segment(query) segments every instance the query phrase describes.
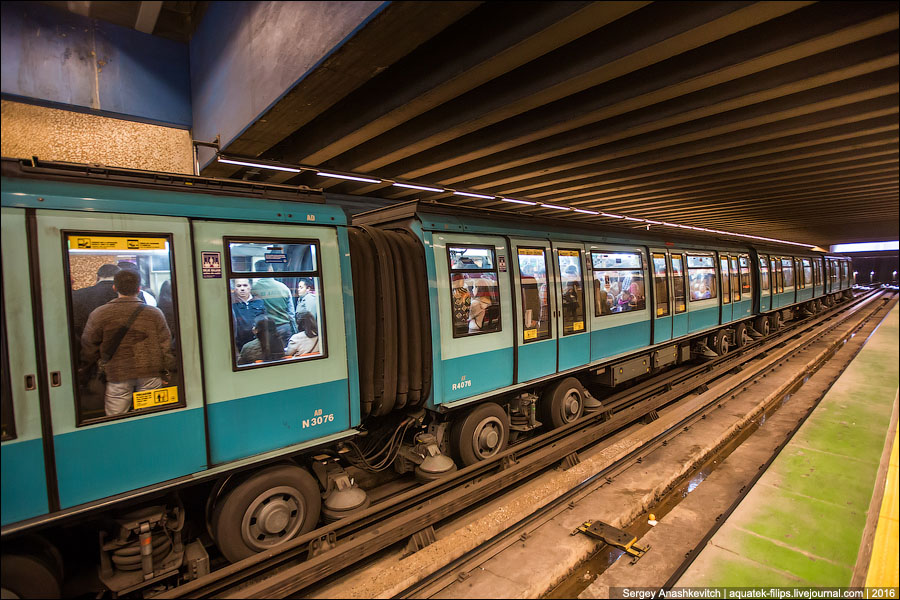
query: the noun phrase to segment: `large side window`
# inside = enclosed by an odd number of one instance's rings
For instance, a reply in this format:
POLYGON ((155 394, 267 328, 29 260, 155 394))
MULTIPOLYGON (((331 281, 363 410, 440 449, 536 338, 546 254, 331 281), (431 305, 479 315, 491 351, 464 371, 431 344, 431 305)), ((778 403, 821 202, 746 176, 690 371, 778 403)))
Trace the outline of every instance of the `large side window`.
POLYGON ((740 269, 741 293, 749 298, 751 293, 750 257, 747 255, 740 255, 739 259, 740 269))
POLYGON ((683 258, 681 254, 672 254, 671 258, 673 281, 673 287, 675 306, 675 314, 686 312, 686 303, 685 290, 684 275, 683 258))
POLYGON ((646 306, 641 253, 627 252, 591 252, 595 291, 595 316, 640 310, 644 310, 646 306))
POLYGON ((781 259, 783 273, 784 285, 785 288, 792 288, 794 285, 794 271, 793 258, 789 257, 786 257, 781 259))
POLYGON ((232 357, 235 370, 326 357, 326 347, 319 247, 316 240, 272 240, 226 239, 227 256, 229 304, 231 308, 232 357))
POLYGON ((666 255, 661 253, 653 253, 652 258, 655 287, 655 294, 656 316, 664 316, 669 315, 669 302, 668 281, 666 259, 666 255))
POLYGON ((687 259, 688 275, 690 283, 690 297, 691 301, 695 301, 717 297, 717 289, 714 257, 706 255, 694 255, 688 254, 687 259))
POLYGON ((774 280, 773 287, 778 294, 784 292, 784 275, 782 265, 782 259, 775 257, 771 258, 772 270, 774 280))
POLYGON ((768 260, 763 256, 759 256, 760 276, 760 287, 762 291, 769 290, 769 273, 768 260))
POLYGON ((78 426, 102 419, 136 415, 185 405, 183 396, 173 251, 171 236, 162 234, 123 233, 115 234, 82 232, 65 234, 67 288, 69 292, 72 354, 77 370, 75 397, 78 426))
POLYGON ((740 279, 740 273, 738 263, 738 257, 734 256, 730 256, 731 278, 732 299, 736 302, 741 300, 740 279))
POLYGON ((460 337, 501 331, 499 283, 494 248, 489 246, 450 245, 448 250, 453 337, 460 337))
POLYGON ((813 285, 813 272, 812 263, 810 259, 802 259, 803 281, 803 287, 806 287, 808 285, 813 285))
POLYGON ((541 248, 517 248, 517 254, 519 266, 522 299, 523 327, 523 342, 530 342, 550 338, 552 333, 551 329, 549 303, 549 290, 547 274, 547 265, 545 249, 541 248))
POLYGON ((563 335, 567 335, 584 331, 585 327, 585 305, 582 272, 581 252, 577 250, 564 250, 560 249, 558 258, 562 289, 562 301, 563 335))
POLYGON ((722 303, 727 304, 731 302, 729 267, 728 256, 720 256, 720 264, 722 288, 722 303))
POLYGON ((815 260, 814 266, 815 266, 816 281, 816 285, 822 286, 824 282, 822 262, 821 258, 815 260))

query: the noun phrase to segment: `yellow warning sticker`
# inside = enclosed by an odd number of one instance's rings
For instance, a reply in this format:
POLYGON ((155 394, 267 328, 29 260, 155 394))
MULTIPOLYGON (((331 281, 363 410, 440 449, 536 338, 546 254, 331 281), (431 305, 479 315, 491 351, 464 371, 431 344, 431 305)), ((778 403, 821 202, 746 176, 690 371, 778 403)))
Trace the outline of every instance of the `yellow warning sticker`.
POLYGON ((575 250, 559 250, 559 256, 578 257, 579 255, 579 251, 575 250))
POLYGON ((576 321, 572 323, 573 332, 574 331, 579 331, 584 330, 584 321, 576 321))
POLYGON ((136 392, 133 393, 133 404, 135 410, 170 404, 178 402, 178 395, 177 386, 159 388, 136 392))
POLYGON ((165 250, 167 241, 165 238, 129 237, 121 237, 86 235, 70 235, 67 239, 69 250, 165 250))
POLYGON ((523 331, 524 335, 524 340, 529 340, 536 339, 537 337, 537 329, 528 329, 523 331))
POLYGON ((541 256, 545 253, 543 249, 518 248, 518 255, 541 256))

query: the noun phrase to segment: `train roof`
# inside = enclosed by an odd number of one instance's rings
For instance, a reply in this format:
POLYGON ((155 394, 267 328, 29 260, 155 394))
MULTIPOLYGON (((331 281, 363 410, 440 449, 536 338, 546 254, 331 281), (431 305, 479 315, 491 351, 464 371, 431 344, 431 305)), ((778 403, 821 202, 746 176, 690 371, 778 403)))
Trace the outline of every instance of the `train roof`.
POLYGON ((653 230, 644 230, 607 223, 592 223, 571 218, 523 215, 510 211, 480 208, 473 208, 437 202, 415 200, 356 214, 350 222, 355 225, 384 225, 418 219, 422 224, 423 229, 433 231, 463 231, 473 233, 543 236, 552 234, 568 236, 582 236, 614 243, 637 243, 682 247, 703 246, 730 249, 755 248, 758 252, 818 256, 825 254, 825 250, 802 245, 783 244, 683 229, 674 229, 659 225, 651 225, 653 230))

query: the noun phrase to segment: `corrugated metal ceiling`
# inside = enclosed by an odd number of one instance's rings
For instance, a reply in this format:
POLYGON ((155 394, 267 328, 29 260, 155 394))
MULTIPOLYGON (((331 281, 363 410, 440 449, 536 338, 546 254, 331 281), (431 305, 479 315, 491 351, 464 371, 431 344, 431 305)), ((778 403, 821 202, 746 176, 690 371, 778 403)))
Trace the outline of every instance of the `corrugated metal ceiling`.
MULTIPOLYGON (((442 3, 394 2, 318 68, 329 77, 309 76, 223 152, 567 206, 821 245, 898 238, 898 15, 896 2, 448 2, 442 3), (380 61, 404 31, 413 39, 427 21, 436 34, 424 36, 403 56, 380 61)), ((540 215, 565 216, 587 222, 612 222, 605 217, 394 187, 211 163, 202 174, 304 184, 334 192, 398 200, 419 198, 540 215)))

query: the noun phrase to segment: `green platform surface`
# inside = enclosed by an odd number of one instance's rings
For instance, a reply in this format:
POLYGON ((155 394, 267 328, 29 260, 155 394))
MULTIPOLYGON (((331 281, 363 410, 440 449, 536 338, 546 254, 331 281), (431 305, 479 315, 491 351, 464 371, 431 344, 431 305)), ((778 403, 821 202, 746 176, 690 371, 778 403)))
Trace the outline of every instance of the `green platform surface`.
POLYGON ((832 587, 849 586, 855 565, 898 388, 898 307, 893 308, 812 414, 678 582, 677 586, 705 587, 818 586, 832 587))

